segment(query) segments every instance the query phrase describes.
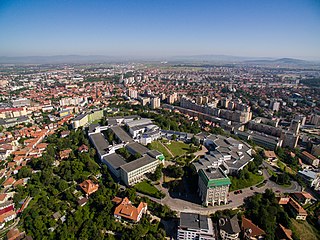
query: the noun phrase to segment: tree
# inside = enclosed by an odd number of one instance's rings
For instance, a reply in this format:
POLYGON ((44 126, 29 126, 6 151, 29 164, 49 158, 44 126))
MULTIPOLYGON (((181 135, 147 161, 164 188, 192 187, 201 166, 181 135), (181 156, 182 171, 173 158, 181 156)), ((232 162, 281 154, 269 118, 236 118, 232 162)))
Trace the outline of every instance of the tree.
POLYGON ((173 165, 169 165, 165 170, 166 175, 170 177, 179 178, 181 178, 184 174, 184 173, 183 169, 179 166, 173 165))
POLYGON ((161 163, 160 165, 158 165, 155 171, 150 177, 150 178, 152 181, 156 181, 160 180, 161 176, 162 176, 162 172, 163 166, 161 163))
POLYGON ((177 137, 174 133, 171 138, 171 140, 176 141, 177 139, 177 137))

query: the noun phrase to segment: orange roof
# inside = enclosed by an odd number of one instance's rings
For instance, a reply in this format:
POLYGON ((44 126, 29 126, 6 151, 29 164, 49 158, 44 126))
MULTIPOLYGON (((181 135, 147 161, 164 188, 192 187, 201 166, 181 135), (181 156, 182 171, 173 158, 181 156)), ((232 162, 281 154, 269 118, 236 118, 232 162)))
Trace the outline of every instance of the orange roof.
POLYGON ((278 204, 283 205, 289 204, 288 203, 290 200, 290 198, 286 197, 279 197, 278 200, 278 204))
POLYGON ((143 202, 140 202, 139 206, 137 208, 132 205, 130 200, 126 197, 125 197, 119 205, 115 208, 114 215, 120 216, 130 220, 137 221, 138 221, 138 218, 141 212, 146 206, 147 208, 147 204, 143 202))
POLYGON ((253 237, 258 236, 265 235, 265 231, 264 231, 256 225, 252 223, 252 221, 248 219, 243 216, 242 219, 242 229, 245 231, 250 229, 250 230, 247 234, 248 236, 253 237))
POLYGON ((306 211, 302 206, 301 208, 301 205, 293 199, 291 197, 289 203, 292 206, 299 215, 308 215, 306 211))
POLYGON ((9 240, 13 240, 19 237, 20 235, 20 231, 16 228, 14 228, 10 230, 7 234, 7 239, 9 240))
POLYGON ((47 147, 49 145, 46 143, 39 143, 37 146, 38 149, 42 149, 47 147))
POLYGON ((9 211, 4 213, 0 215, 0 222, 4 222, 6 220, 4 219, 10 216, 14 215, 17 213, 13 210, 11 210, 9 211))
POLYGON ((293 240, 292 237, 292 231, 291 230, 286 228, 280 224, 279 225, 282 232, 287 238, 287 239, 292 240, 293 240))
POLYGON ((19 185, 20 186, 24 185, 24 179, 20 179, 16 181, 13 185, 15 187, 19 185))
POLYGON ((0 196, 0 201, 2 201, 6 198, 7 194, 5 193, 1 193, 0 196))
POLYGON ((277 158, 277 157, 274 151, 264 151, 265 156, 268 158, 277 158))
POLYGON ((12 185, 15 181, 15 179, 11 177, 9 178, 2 184, 4 187, 12 185))
POLYGON ((16 164, 16 162, 9 162, 8 165, 9 168, 13 168, 16 164))
POLYGON ((98 184, 94 184, 91 180, 86 180, 84 181, 80 184, 79 185, 85 193, 89 195, 97 191, 99 187, 99 185, 98 184))
POLYGON ((112 202, 117 203, 115 204, 120 204, 122 200, 122 198, 116 197, 115 196, 112 200, 112 202))
POLYGON ((299 198, 311 199, 315 199, 310 193, 306 192, 296 192, 293 194, 299 198))
POLYGON ((316 157, 309 153, 305 151, 303 151, 302 154, 303 155, 312 160, 318 159, 316 157))

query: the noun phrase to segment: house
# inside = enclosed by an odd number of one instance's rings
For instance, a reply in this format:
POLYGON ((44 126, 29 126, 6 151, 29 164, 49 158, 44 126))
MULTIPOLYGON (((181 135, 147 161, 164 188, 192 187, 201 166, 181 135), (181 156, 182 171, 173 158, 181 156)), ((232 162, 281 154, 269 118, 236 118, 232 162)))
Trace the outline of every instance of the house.
POLYGON ((9 196, 9 194, 5 193, 1 193, 0 196, 0 204, 2 204, 8 200, 9 196))
POLYGON ((88 196, 97 191, 99 187, 99 185, 98 184, 94 184, 91 180, 86 180, 79 184, 79 185, 81 188, 86 194, 88 196))
POLYGON ((123 219, 129 221, 135 222, 139 222, 142 216, 142 215, 147 213, 147 203, 141 202, 140 203, 137 207, 133 206, 130 200, 126 197, 123 199, 117 197, 111 200, 117 204, 118 204, 115 209, 114 212, 114 217, 120 220, 123 219))
POLYGON ((7 222, 8 222, 16 218, 16 212, 14 210, 10 210, 10 211, 4 213, 0 215, 0 223, 7 222))
POLYGON ((302 155, 300 156, 302 160, 306 163, 311 165, 317 168, 319 165, 319 159, 306 151, 304 151, 300 154, 302 155))
POLYGON ((55 212, 52 216, 54 220, 58 221, 61 217, 61 214, 59 212, 55 212))
POLYGON ((290 199, 289 197, 278 197, 277 200, 278 200, 278 204, 280 205, 284 205, 289 204, 287 203, 291 200, 290 199))
POLYGON ((290 200, 288 204, 291 211, 295 217, 295 219, 300 220, 306 220, 307 215, 308 215, 305 209, 303 209, 303 207, 297 202, 292 198, 290 198, 290 200))
POLYGON ((78 205, 82 207, 86 205, 88 201, 88 198, 87 197, 83 197, 78 200, 78 205))
POLYGON ((66 159, 67 159, 72 151, 71 149, 67 149, 59 152, 59 156, 61 160, 66 159))
POLYGON ((269 151, 265 150, 264 153, 265 157, 270 161, 276 161, 277 160, 277 156, 274 151, 269 151))
POLYGON ((293 198, 297 200, 297 201, 303 205, 310 203, 312 203, 316 201, 316 200, 310 193, 304 192, 296 192, 292 194, 293 198))
POLYGON ((89 149, 88 146, 87 146, 84 144, 82 144, 78 149, 78 151, 82 153, 83 152, 88 152, 89 149))
POLYGON ((19 233, 21 232, 17 229, 19 228, 13 228, 9 231, 8 231, 6 236, 7 238, 7 240, 13 240, 20 239, 20 236, 25 234, 23 233, 19 233))
POLYGON ((70 131, 63 131, 60 133, 60 137, 63 138, 67 137, 70 133, 70 131))
POLYGON ((14 184, 16 180, 14 178, 10 177, 1 185, 5 188, 10 187, 14 184))
POLYGON ((292 232, 291 230, 286 228, 280 224, 279 224, 278 228, 276 230, 276 235, 279 240, 293 240, 292 236, 292 232))
POLYGON ((256 225, 252 223, 252 221, 248 219, 243 216, 242 219, 241 229, 243 233, 244 239, 249 240, 257 240, 264 239, 266 234, 265 231, 260 228, 256 225))
POLYGON ((237 240, 239 239, 239 235, 241 231, 240 228, 237 217, 237 215, 236 215, 230 219, 229 217, 222 217, 219 219, 218 224, 220 236, 222 240, 237 240))

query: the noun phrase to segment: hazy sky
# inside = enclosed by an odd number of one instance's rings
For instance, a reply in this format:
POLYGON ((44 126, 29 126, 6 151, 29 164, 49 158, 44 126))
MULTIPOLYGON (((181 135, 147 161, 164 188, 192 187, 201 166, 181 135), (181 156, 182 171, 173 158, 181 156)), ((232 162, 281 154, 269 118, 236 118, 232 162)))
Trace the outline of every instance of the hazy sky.
POLYGON ((184 0, 100 0, 89 0, 85 1, 77 0, 0 0, 0 56, 54 55, 69 54, 128 56, 165 56, 211 54, 221 54, 243 56, 282 57, 291 57, 311 59, 320 59, 320 0, 214 0, 206 1, 196 0, 192 1, 184 0))

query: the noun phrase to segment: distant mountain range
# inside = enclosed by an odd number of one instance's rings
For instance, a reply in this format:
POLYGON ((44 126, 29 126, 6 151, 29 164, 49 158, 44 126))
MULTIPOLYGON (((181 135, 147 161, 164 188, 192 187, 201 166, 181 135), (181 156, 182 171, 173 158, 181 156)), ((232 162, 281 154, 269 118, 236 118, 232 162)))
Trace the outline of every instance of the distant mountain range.
POLYGON ((0 64, 54 64, 73 63, 77 64, 92 63, 106 63, 117 62, 140 61, 144 61, 161 62, 165 61, 169 63, 184 63, 188 64, 192 63, 201 64, 214 64, 219 63, 226 64, 224 63, 259 65, 274 65, 272 66, 280 65, 319 66, 320 62, 307 61, 299 59, 289 58, 281 58, 279 59, 263 57, 243 57, 239 56, 219 55, 204 55, 182 56, 176 56, 164 58, 165 57, 120 57, 100 55, 57 55, 55 56, 34 56, 16 57, 12 57, 0 56, 0 64))

